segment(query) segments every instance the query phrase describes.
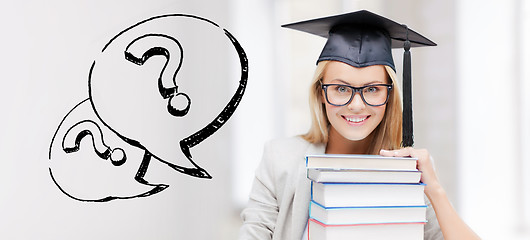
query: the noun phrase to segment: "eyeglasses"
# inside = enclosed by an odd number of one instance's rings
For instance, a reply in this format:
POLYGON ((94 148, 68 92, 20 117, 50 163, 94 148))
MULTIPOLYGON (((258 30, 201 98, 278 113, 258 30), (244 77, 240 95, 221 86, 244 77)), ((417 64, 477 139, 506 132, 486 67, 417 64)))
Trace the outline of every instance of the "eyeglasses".
POLYGON ((321 81, 321 86, 324 91, 327 102, 332 105, 337 106, 344 106, 350 103, 354 97, 355 93, 359 92, 362 100, 366 104, 370 106, 381 106, 387 103, 391 89, 392 91, 393 84, 379 84, 369 85, 361 87, 353 87, 348 85, 336 84, 324 84, 323 85, 321 81))

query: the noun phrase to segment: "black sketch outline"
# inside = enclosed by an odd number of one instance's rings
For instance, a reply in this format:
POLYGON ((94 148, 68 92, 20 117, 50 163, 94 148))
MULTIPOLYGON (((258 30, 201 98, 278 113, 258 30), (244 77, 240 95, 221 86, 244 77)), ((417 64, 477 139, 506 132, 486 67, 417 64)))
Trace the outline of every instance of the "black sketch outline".
POLYGON ((166 62, 163 67, 160 73, 158 80, 158 87, 160 95, 165 99, 168 99, 167 109, 170 114, 174 116, 181 117, 186 115, 190 108, 191 104, 191 100, 187 94, 178 91, 178 87, 176 81, 176 76, 182 65, 182 60, 184 56, 182 47, 179 41, 172 37, 164 34, 147 34, 139 37, 130 42, 127 46, 124 53, 125 55, 125 59, 140 66, 144 64, 147 60, 154 56, 160 55, 166 57, 166 62), (154 47, 149 49, 143 53, 141 57, 137 57, 129 51, 129 48, 138 41, 148 37, 162 37, 171 40, 179 49, 180 56, 179 60, 179 64, 175 70, 171 79, 175 87, 166 88, 163 84, 163 75, 169 63, 170 59, 170 52, 166 48, 162 47, 154 47), (178 109, 171 105, 171 100, 177 96, 184 96, 187 100, 187 104, 186 108, 182 110, 178 109))
MULTIPOLYGON (((223 126, 234 113, 242 98, 246 88, 248 77, 248 60, 245 51, 235 37, 227 30, 223 28, 224 33, 234 47, 239 57, 241 72, 238 88, 228 103, 218 115, 208 124, 198 131, 180 141, 179 145, 182 152, 195 168, 187 168, 173 164, 153 154, 138 141, 124 136, 116 131, 101 118, 93 102, 91 84, 93 70, 97 61, 93 62, 90 68, 88 80, 89 90, 89 98, 82 101, 69 111, 58 126, 50 144, 49 153, 49 160, 52 160, 52 146, 61 127, 69 115, 82 104, 89 101, 92 109, 103 125, 125 142, 130 145, 144 150, 143 158, 134 179, 139 183, 154 187, 150 191, 133 196, 120 197, 110 196, 100 199, 80 199, 66 192, 57 182, 50 166, 49 173, 54 183, 64 194, 75 200, 90 202, 105 202, 117 199, 129 199, 150 196, 166 189, 169 185, 163 184, 151 184, 144 178, 152 158, 156 159, 177 171, 194 177, 211 179, 212 177, 209 173, 194 162, 190 150, 192 148, 212 135, 223 126)), ((186 115, 191 105, 191 99, 184 93, 179 93, 176 81, 176 75, 182 64, 183 58, 182 46, 175 38, 162 34, 150 33, 138 37, 129 43, 124 53, 125 59, 140 66, 151 57, 157 55, 166 57, 166 62, 160 74, 158 81, 159 92, 164 99, 168 98, 168 113, 174 116, 179 117, 186 115), (163 37, 172 40, 180 49, 180 62, 172 78, 175 87, 166 88, 162 83, 162 75, 170 60, 170 55, 166 48, 155 46, 143 53, 141 58, 136 57, 127 50, 136 41, 148 36, 163 37), (176 96, 185 96, 189 103, 183 111, 171 106, 171 99, 176 96)), ((112 163, 118 167, 126 161, 126 153, 122 152, 123 158, 117 161, 112 159, 112 152, 120 148, 113 149, 105 144, 103 134, 96 122, 89 120, 82 120, 69 128, 63 139, 63 151, 78 151, 80 141, 87 136, 91 137, 94 149, 99 157, 105 159, 111 158, 112 163), (74 147, 65 148, 64 141, 72 129, 82 123, 94 124, 97 133, 85 129, 78 132, 74 147), (102 152, 96 149, 94 134, 101 134, 96 135, 106 150, 102 152)), ((185 14, 167 14, 149 18, 139 22, 125 29, 112 38, 101 50, 102 54, 114 40, 127 31, 139 25, 156 19, 168 17, 188 17, 209 23, 216 27, 221 28, 216 23, 201 17, 185 14)))
MULTIPOLYGON (((131 196, 122 197, 114 196, 108 196, 104 198, 98 199, 84 199, 76 197, 70 194, 62 188, 55 178, 52 171, 51 166, 49 169, 49 173, 52 180, 62 193, 75 200, 87 202, 105 202, 118 199, 130 199, 140 197, 144 197, 152 195, 162 191, 170 185, 162 184, 150 184, 146 182, 141 182, 139 183, 153 187, 152 189, 146 192, 139 194, 131 196)), ((72 112, 83 104, 90 100, 87 98, 76 105, 64 116, 52 138, 49 149, 49 160, 52 160, 51 157, 53 142, 54 142, 61 127, 65 121, 72 112)), ((98 130, 101 137, 101 144, 110 149, 110 147, 105 144, 103 139, 103 135, 100 128, 98 124, 93 121, 89 120, 83 120, 80 122, 88 121, 92 122, 98 130)), ((68 151, 72 152, 78 151, 80 147, 76 147, 78 148, 74 151, 70 148, 69 150, 65 150, 65 152, 68 151)), ((67 132, 71 131, 78 124, 74 124, 72 127, 67 130, 67 132)), ((103 159, 106 160, 107 158, 102 157, 99 153, 95 153, 103 159)), ((97 152, 94 141, 93 146, 95 151, 97 152)), ((64 140, 66 136, 63 139, 62 146, 65 146, 64 140)), ((123 156, 126 158, 125 151, 123 156)), ((120 149, 119 147, 114 149, 120 149)), ((79 143, 74 143, 77 145, 79 143)), ((106 154, 102 154, 104 156, 106 154)), ((112 165, 116 166, 115 164, 112 165)))
POLYGON ((127 158, 122 148, 116 148, 112 149, 106 144, 103 138, 103 134, 101 129, 97 123, 91 120, 83 120, 73 125, 73 126, 68 129, 63 138, 62 143, 62 147, 66 154, 67 153, 77 152, 80 148, 80 143, 86 136, 90 136, 92 140, 92 145, 97 155, 101 158, 106 160, 110 160, 114 166, 120 166, 124 164, 127 158), (75 138, 73 146, 67 146, 68 142, 66 138, 71 135, 68 133, 73 132, 78 128, 82 128, 78 132, 75 138), (114 159, 111 155, 117 151, 121 152, 124 156, 120 159, 114 159), (87 127, 83 128, 84 125, 88 125, 96 129, 87 129, 87 127), (102 146, 95 146, 99 144, 102 146), (95 136, 94 133, 98 133, 95 136))

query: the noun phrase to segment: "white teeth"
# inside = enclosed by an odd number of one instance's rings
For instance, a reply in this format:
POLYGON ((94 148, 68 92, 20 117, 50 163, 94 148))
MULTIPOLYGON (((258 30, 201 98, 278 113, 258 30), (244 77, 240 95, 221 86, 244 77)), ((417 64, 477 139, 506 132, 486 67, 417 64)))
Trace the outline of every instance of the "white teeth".
POLYGON ((361 118, 352 118, 346 117, 346 120, 352 122, 358 123, 363 121, 367 119, 367 117, 361 118))

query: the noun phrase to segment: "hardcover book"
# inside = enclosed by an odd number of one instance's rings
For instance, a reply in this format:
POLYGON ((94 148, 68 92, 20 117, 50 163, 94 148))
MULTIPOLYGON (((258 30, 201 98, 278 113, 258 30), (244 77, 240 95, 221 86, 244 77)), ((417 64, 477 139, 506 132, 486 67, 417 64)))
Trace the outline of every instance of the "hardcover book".
POLYGON ((399 171, 371 169, 339 169, 317 168, 309 168, 307 171, 307 177, 314 182, 347 182, 370 183, 419 183, 421 178, 421 172, 417 170, 403 170, 399 171))
POLYGON ((367 169, 390 170, 416 170, 416 164, 417 158, 403 157, 386 157, 378 155, 355 155, 333 154, 324 154, 320 155, 306 155, 306 168, 318 168, 341 169, 367 169))
POLYGON ((311 199, 325 207, 343 207, 366 206, 410 206, 425 205, 424 194, 424 184, 408 184, 386 183, 323 183, 311 182, 311 199))
POLYGON ((388 206, 358 207, 325 207, 311 200, 310 207, 309 217, 327 225, 341 225, 364 224, 396 223, 426 222, 426 205, 408 206, 388 206))
POLYGON ((308 238, 311 240, 345 240, 358 239, 381 240, 422 240, 423 238, 424 222, 414 223, 402 223, 380 224, 363 224, 341 225, 326 225, 314 219, 309 219, 308 228, 308 238))

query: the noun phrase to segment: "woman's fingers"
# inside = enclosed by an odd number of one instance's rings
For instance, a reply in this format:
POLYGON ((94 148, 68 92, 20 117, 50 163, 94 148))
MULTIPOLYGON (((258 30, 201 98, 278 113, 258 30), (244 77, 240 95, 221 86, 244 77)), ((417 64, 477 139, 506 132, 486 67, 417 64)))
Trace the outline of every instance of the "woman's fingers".
POLYGON ((395 150, 381 150, 380 153, 382 156, 393 157, 405 157, 412 156, 412 152, 413 148, 407 147, 408 148, 404 148, 395 150))

